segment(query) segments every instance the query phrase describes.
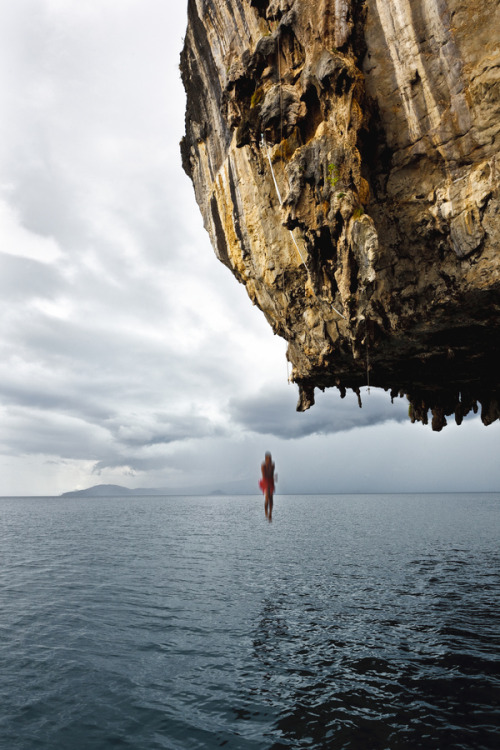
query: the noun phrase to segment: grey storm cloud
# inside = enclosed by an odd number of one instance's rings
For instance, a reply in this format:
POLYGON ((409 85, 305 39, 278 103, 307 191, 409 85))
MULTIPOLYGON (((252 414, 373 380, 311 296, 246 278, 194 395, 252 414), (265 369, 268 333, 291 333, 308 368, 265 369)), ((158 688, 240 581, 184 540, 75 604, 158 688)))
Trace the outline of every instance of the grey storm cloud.
POLYGON ((391 420, 401 422, 408 420, 408 403, 399 399, 392 403, 389 395, 383 391, 376 389, 362 395, 362 408, 357 408, 357 396, 350 392, 343 400, 337 391, 316 392, 316 405, 304 413, 297 413, 294 408, 297 397, 295 389, 287 391, 279 390, 265 391, 251 396, 230 399, 229 412, 233 421, 245 429, 264 435, 271 435, 285 439, 296 439, 316 434, 330 434, 383 423, 391 420))
POLYGON ((214 425, 212 421, 203 416, 191 414, 184 414, 178 415, 155 415, 146 423, 139 421, 135 423, 132 419, 127 425, 108 426, 115 439, 128 448, 144 448, 187 440, 219 436, 226 433, 220 426, 214 425))
POLYGON ((59 271, 51 266, 39 262, 33 259, 11 255, 5 255, 2 262, 2 271, 0 275, 0 296, 4 304, 17 304, 32 298, 52 298, 58 295, 64 288, 64 281, 59 271))
POLYGON ((94 423, 86 422, 70 415, 48 412, 44 409, 13 407, 3 417, 0 443, 2 451, 5 455, 40 455, 53 456, 63 460, 79 459, 94 461, 98 460, 103 451, 108 449, 109 440, 105 430, 94 423))
POLYGON ((21 382, 14 380, 7 381, 4 379, 0 387, 0 396, 4 404, 11 404, 18 408, 38 410, 42 412, 48 412, 53 411, 87 421, 98 423, 110 418, 110 411, 101 392, 101 398, 97 399, 87 392, 88 388, 84 382, 79 389, 77 383, 66 383, 64 378, 52 377, 50 380, 45 376, 37 378, 25 379, 21 382))
MULTIPOLYGON (((66 459, 98 461, 101 468, 105 466, 130 466, 139 471, 147 464, 156 467, 165 464, 165 455, 156 449, 175 443, 224 436, 227 431, 204 416, 189 414, 157 414, 153 412, 112 414, 107 416, 97 413, 80 416, 76 404, 60 402, 56 411, 46 396, 41 396, 38 405, 33 397, 29 406, 13 406, 3 418, 1 446, 4 453, 12 453, 57 455, 66 459)), ((86 407, 89 413, 92 409, 87 403, 86 407)))

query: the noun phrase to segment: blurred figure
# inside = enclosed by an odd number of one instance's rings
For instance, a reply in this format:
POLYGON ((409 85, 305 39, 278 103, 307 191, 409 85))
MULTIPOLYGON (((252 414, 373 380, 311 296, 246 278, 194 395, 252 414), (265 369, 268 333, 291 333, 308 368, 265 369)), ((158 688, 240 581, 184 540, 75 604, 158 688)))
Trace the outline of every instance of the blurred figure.
POLYGON ((269 521, 272 521, 273 498, 275 487, 275 481, 277 481, 277 476, 274 475, 275 465, 272 460, 271 452, 266 452, 264 462, 261 464, 262 478, 259 483, 260 488, 264 494, 265 500, 265 514, 269 521))

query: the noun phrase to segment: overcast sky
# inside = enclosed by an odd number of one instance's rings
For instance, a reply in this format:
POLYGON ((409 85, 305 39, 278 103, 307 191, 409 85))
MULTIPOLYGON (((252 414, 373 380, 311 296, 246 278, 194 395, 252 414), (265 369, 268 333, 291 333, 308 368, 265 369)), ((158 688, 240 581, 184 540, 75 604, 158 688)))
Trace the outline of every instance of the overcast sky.
POLYGON ((500 490, 499 422, 485 429, 476 417, 436 434, 428 427, 409 424, 405 400, 393 403, 383 390, 363 394, 363 410, 352 393, 342 400, 336 390, 318 394, 316 406, 305 414, 296 414, 297 388, 288 384, 284 341, 274 336, 259 310, 253 307, 243 288, 216 259, 202 225, 190 182, 181 170, 178 144, 183 134, 184 96, 177 67, 186 23, 186 2, 165 0, 0 0, 0 495, 56 494, 101 483, 114 483, 134 487, 168 487, 175 491, 255 491, 264 450, 274 452, 281 492, 431 491, 500 490))

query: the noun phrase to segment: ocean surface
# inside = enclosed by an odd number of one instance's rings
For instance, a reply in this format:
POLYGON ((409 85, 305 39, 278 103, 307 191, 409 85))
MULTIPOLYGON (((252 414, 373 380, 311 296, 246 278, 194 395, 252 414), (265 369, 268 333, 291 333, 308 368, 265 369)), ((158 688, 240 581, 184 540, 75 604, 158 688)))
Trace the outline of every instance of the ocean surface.
POLYGON ((89 750, 127 747, 136 750, 214 748, 348 748, 364 750, 445 748, 478 750, 500 746, 500 494, 276 496, 272 524, 266 521, 261 497, 0 498, 0 748, 11 750, 89 750))

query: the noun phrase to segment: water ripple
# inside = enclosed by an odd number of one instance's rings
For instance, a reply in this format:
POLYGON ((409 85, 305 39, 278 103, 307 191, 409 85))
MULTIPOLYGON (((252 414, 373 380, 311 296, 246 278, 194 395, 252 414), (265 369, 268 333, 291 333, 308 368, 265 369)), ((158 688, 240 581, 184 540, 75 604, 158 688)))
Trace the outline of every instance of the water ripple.
POLYGON ((499 746, 500 676, 499 495, 399 496, 276 497, 273 525, 267 524, 257 498, 132 498, 88 500, 0 499, 1 682, 0 746, 13 750, 131 748, 135 750, 210 748, 320 748, 376 750, 419 748, 483 750, 499 746))

